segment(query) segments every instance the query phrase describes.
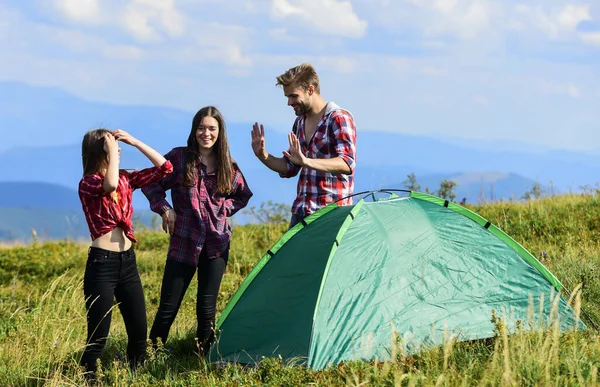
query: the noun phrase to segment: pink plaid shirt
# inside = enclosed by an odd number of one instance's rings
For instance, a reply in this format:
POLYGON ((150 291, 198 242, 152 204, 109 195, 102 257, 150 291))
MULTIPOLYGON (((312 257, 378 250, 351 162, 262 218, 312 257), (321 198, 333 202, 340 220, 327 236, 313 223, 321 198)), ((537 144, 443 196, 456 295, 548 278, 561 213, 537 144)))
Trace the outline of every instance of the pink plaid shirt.
POLYGON ((351 174, 335 174, 297 166, 288 159, 284 157, 287 164, 287 173, 279 175, 287 179, 295 176, 300 172, 297 188, 297 196, 292 207, 292 214, 303 213, 307 215, 312 213, 332 202, 339 201, 338 205, 349 205, 353 203, 352 198, 341 199, 353 194, 354 186, 354 175, 356 155, 356 129, 353 117, 350 112, 339 107, 334 102, 329 102, 326 107, 324 115, 318 124, 312 139, 306 140, 304 131, 305 119, 304 115, 298 117, 294 123, 293 130, 299 140, 302 152, 306 157, 325 159, 340 157, 347 163, 351 170, 351 174))
POLYGON ((246 206, 253 194, 237 164, 233 165, 232 187, 233 193, 226 195, 217 193, 217 173, 207 173, 205 165, 198 160, 196 164, 200 178, 191 188, 184 185, 185 161, 185 147, 175 147, 164 156, 173 164, 173 173, 156 182, 142 189, 143 194, 148 198, 151 210, 158 214, 162 214, 166 209, 173 208, 176 214, 175 229, 170 238, 170 243, 167 258, 196 267, 201 251, 205 248, 209 259, 222 256, 229 250, 231 234, 231 228, 227 219, 246 206), (166 199, 167 190, 171 190, 172 206, 166 199))

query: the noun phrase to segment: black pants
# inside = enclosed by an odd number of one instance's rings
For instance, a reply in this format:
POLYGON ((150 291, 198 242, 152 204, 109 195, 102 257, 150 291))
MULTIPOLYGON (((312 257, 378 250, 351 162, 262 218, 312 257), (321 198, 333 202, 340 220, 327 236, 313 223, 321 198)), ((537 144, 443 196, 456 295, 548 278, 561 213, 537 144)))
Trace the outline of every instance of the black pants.
MULTIPOLYGON (((201 254, 197 268, 198 274, 198 286, 196 302, 197 326, 196 336, 199 344, 200 357, 206 355, 214 338, 214 330, 217 298, 222 278, 227 264, 228 252, 223 257, 207 259, 205 253, 201 254)), ((167 259, 161 289, 160 304, 150 332, 150 338, 155 345, 158 337, 164 343, 166 342, 171 326, 175 319, 186 291, 197 269, 190 265, 167 259)))
POLYGON ((106 344, 107 337, 109 333, 114 299, 118 302, 119 309, 123 317, 128 337, 127 356, 130 366, 134 367, 144 358, 146 350, 147 328, 145 301, 141 282, 136 263, 136 257, 133 247, 124 252, 114 252, 90 246, 84 279, 84 293, 86 301, 87 319, 87 344, 80 363, 89 371, 96 371, 96 361, 100 356, 106 344))

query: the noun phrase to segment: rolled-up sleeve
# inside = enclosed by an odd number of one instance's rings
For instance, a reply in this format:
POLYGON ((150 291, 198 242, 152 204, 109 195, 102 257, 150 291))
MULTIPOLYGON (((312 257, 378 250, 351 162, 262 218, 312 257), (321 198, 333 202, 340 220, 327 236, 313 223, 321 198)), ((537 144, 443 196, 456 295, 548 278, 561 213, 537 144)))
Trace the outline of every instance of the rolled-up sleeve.
POLYGON ((293 163, 285 156, 283 156, 283 158, 286 163, 287 171, 283 174, 279 173, 280 177, 286 178, 290 178, 296 176, 299 172, 301 169, 301 167, 293 163))
POLYGON ((177 173, 182 173, 175 170, 174 165, 179 166, 179 160, 175 160, 177 154, 172 150, 164 156, 167 160, 161 167, 160 173, 165 173, 165 176, 158 180, 141 188, 142 192, 148 200, 152 211, 160 215, 168 209, 172 208, 168 201, 166 199, 166 191, 172 188, 176 181, 177 173))
POLYGON ((156 166, 140 170, 132 171, 134 172, 129 173, 130 184, 134 190, 136 189, 145 187, 154 183, 168 175, 173 172, 173 167, 170 161, 166 160, 161 166, 156 167, 156 166))
POLYGON ((350 114, 343 112, 336 112, 333 122, 333 126, 335 142, 335 147, 338 157, 342 158, 347 164, 352 172, 354 171, 356 162, 356 129, 354 120, 350 114))

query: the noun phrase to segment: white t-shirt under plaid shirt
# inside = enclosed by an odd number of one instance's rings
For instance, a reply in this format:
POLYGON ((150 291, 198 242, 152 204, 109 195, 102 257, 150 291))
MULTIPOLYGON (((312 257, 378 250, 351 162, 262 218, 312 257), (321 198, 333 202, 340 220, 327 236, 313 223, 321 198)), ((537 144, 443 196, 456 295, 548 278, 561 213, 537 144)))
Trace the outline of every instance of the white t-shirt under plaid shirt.
POLYGON ((295 176, 300 172, 297 188, 297 196, 292 207, 292 214, 303 213, 307 215, 313 213, 330 203, 340 200, 338 205, 349 205, 353 203, 352 198, 345 198, 353 194, 354 186, 354 175, 356 155, 356 128, 352 114, 348 111, 339 107, 334 102, 329 102, 312 138, 307 140, 304 131, 305 119, 304 115, 297 117, 292 130, 299 140, 302 152, 305 157, 312 158, 326 159, 340 157, 347 163, 351 170, 351 174, 321 172, 316 170, 297 166, 284 156, 287 166, 287 173, 279 176, 287 178, 295 176))

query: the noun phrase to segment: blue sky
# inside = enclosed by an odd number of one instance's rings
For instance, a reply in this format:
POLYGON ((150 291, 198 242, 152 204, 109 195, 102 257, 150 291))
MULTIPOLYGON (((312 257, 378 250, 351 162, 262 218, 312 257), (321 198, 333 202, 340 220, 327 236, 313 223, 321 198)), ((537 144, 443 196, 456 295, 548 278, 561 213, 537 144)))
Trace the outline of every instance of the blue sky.
POLYGON ((320 73, 323 96, 354 112, 359 130, 393 131, 449 139, 505 143, 518 141, 536 146, 580 150, 600 150, 600 1, 510 0, 69 0, 3 0, 0 5, 0 81, 18 81, 40 86, 57 86, 84 99, 130 105, 152 105, 174 107, 192 112, 209 103, 219 106, 229 121, 244 122, 260 121, 284 132, 290 129, 294 116, 279 88, 275 87, 275 76, 301 62, 312 62, 320 73))

